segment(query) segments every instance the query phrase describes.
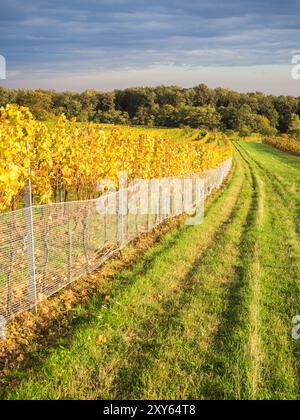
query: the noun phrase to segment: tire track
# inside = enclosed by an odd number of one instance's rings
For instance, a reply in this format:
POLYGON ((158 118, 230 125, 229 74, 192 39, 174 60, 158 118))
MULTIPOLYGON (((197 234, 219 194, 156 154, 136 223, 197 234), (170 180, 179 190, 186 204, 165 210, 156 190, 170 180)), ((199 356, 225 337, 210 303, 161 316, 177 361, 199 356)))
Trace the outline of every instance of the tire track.
MULTIPOLYGON (((157 360, 150 368, 145 369, 139 391, 135 390, 134 397, 155 399, 168 398, 216 398, 224 396, 224 391, 215 384, 210 383, 210 368, 215 364, 216 378, 221 367, 218 358, 222 352, 216 352, 214 361, 211 357, 211 348, 222 347, 222 341, 229 337, 231 331, 235 329, 239 311, 240 277, 236 265, 236 260, 239 256, 241 239, 243 235, 243 231, 248 218, 252 200, 249 190, 252 179, 249 171, 246 167, 248 188, 244 185, 243 190, 238 199, 230 220, 219 233, 212 244, 203 255, 199 262, 192 267, 192 281, 184 292, 184 296, 188 295, 187 303, 183 309, 177 316, 177 320, 156 356, 157 360), (161 385, 158 390, 152 379, 157 375, 161 376, 159 381, 161 385), (214 266, 212 262, 216 255, 219 255, 218 265, 214 266), (195 369, 191 371, 191 367, 187 362, 187 358, 194 361, 192 365, 195 369), (200 330, 201 336, 200 340, 194 335, 200 330), (184 348, 184 352, 180 353, 175 349, 184 348), (178 366, 185 366, 184 370, 174 368, 178 366)), ((222 349, 225 350, 225 344, 222 349)))
MULTIPOLYGON (((256 399, 260 385, 262 381, 262 368, 264 356, 260 333, 261 327, 261 274, 260 245, 261 237, 264 220, 264 216, 265 186, 262 180, 257 174, 250 159, 246 158, 242 151, 237 147, 238 152, 250 168, 254 190, 254 202, 252 220, 252 230, 249 238, 245 234, 245 240, 251 251, 245 257, 245 279, 249 286, 249 335, 245 351, 248 361, 249 366, 248 373, 248 378, 249 390, 245 394, 246 398, 256 399)), ((248 231, 251 229, 250 222, 247 227, 248 231)))
POLYGON ((299 373, 300 343, 293 343, 290 336, 291 317, 300 312, 299 295, 300 253, 294 215, 286 204, 287 194, 279 180, 264 167, 266 156, 251 146, 237 144, 235 155, 236 166, 227 186, 210 203, 204 226, 182 229, 169 235, 158 250, 151 250, 143 263, 120 274, 122 288, 116 290, 110 305, 99 313, 97 304, 89 308, 97 313, 73 338, 68 349, 57 350, 44 360, 38 371, 30 372, 30 381, 24 381, 13 394, 22 399, 29 395, 51 398, 118 399, 284 399, 299 398, 299 373))
MULTIPOLYGON (((206 254, 210 252, 210 247, 222 237, 224 229, 231 223, 236 211, 236 205, 238 201, 245 182, 245 177, 244 170, 237 169, 235 176, 242 176, 238 187, 231 198, 231 203, 229 207, 224 204, 218 208, 222 209, 222 221, 215 230, 209 241, 203 249, 199 249, 198 256, 192 263, 188 271, 172 293, 168 293, 158 308, 159 316, 153 316, 140 324, 136 333, 138 337, 138 341, 134 340, 128 350, 128 357, 123 363, 119 364, 114 380, 108 393, 116 398, 143 398, 144 387, 143 380, 144 373, 154 364, 162 349, 165 341, 168 341, 170 333, 179 325, 180 330, 182 328, 182 324, 179 320, 182 313, 186 310, 192 297, 195 292, 195 275, 199 266, 206 257, 206 254), (154 335, 150 332, 156 331, 154 335)), ((96 398, 105 398, 106 395, 100 394, 96 398)))
MULTIPOLYGON (((264 169, 264 165, 251 156, 245 151, 264 180, 268 193, 265 201, 266 213, 261 246, 262 250, 261 254, 263 275, 262 284, 263 326, 262 324, 261 338, 266 356, 263 369, 262 384, 258 391, 258 398, 297 398, 299 394, 299 346, 293 344, 290 333, 291 318, 299 312, 299 268, 300 255, 299 250, 299 243, 293 216, 290 209, 286 204, 286 193, 276 178, 264 169), (282 360, 278 365, 277 360, 282 360)), ((246 146, 241 146, 244 151, 246 146)))

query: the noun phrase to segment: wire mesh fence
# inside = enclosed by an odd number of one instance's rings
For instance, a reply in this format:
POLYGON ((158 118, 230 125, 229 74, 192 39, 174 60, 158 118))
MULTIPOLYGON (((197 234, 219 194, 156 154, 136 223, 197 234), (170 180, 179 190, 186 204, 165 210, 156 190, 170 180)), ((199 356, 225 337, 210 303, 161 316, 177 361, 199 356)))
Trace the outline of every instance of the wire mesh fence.
MULTIPOLYGON (((154 194, 152 180, 146 184, 142 182, 137 182, 119 191, 106 194, 95 200, 59 203, 25 208, 17 211, 0 214, 0 331, 6 322, 18 314, 42 304, 43 300, 57 292, 85 274, 93 271, 120 249, 143 233, 149 232, 168 218, 176 216, 190 209, 178 205, 178 201, 184 203, 185 185, 186 177, 168 179, 169 195, 167 201, 162 180, 155 183, 156 192, 154 194), (141 191, 147 194, 146 207, 141 205, 141 191), (171 189, 175 180, 182 186, 180 190, 171 189)), ((215 169, 207 171, 201 178, 203 183, 197 183, 197 176, 188 177, 191 181, 192 204, 194 209, 202 205, 201 200, 210 195, 213 190, 220 187, 232 167, 231 158, 215 169)))

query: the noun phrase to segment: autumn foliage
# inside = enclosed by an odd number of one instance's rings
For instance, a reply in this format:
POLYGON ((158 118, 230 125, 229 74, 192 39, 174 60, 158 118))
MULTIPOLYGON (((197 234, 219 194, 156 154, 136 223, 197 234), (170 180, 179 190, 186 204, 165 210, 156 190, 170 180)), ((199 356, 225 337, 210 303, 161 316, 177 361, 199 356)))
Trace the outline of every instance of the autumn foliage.
POLYGON ((14 209, 22 202, 25 183, 28 178, 28 167, 31 167, 30 175, 34 195, 40 203, 48 203, 60 199, 84 199, 97 197, 97 184, 104 178, 117 182, 119 171, 127 171, 129 181, 135 178, 150 178, 198 173, 216 166, 230 156, 232 152, 230 143, 226 136, 219 134, 206 135, 201 141, 176 141, 167 135, 164 129, 160 135, 160 130, 141 130, 137 133, 131 128, 110 127, 106 130, 94 123, 77 123, 73 120, 69 121, 64 115, 60 116, 52 128, 34 119, 28 108, 10 105, 0 109, 0 210, 14 209))
POLYGON ((264 142, 281 150, 284 151, 291 153, 295 155, 300 156, 300 140, 298 140, 291 138, 287 135, 280 136, 282 137, 266 138, 265 137, 264 142))

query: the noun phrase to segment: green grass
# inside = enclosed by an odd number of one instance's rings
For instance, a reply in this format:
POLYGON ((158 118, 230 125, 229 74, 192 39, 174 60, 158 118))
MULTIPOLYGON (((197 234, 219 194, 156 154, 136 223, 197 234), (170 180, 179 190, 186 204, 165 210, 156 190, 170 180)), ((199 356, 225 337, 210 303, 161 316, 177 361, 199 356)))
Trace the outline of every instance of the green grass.
POLYGON ((111 285, 112 302, 103 308, 101 298, 94 298, 85 305, 74 309, 77 321, 72 335, 55 343, 50 348, 31 353, 28 362, 2 378, 2 399, 251 399, 299 399, 299 375, 300 343, 291 339, 292 317, 300 313, 299 278, 300 262, 300 232, 299 217, 300 159, 262 144, 241 142, 236 144, 234 171, 226 187, 207 203, 205 221, 201 226, 190 227, 183 225, 165 235, 161 242, 149 249, 142 260, 120 273, 111 285))

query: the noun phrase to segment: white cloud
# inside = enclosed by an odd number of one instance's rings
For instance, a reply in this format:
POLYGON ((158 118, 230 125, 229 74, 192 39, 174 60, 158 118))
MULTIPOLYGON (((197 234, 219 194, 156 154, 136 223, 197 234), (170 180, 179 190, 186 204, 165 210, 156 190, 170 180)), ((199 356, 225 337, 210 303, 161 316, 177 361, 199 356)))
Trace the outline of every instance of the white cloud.
POLYGON ((44 75, 49 80, 55 80, 57 87, 62 85, 61 80, 69 86, 74 77, 93 80, 98 84, 98 75, 115 74, 124 74, 124 81, 127 76, 123 69, 138 73, 138 81, 146 83, 149 77, 154 77, 154 68, 157 81, 166 79, 166 75, 162 69, 171 66, 177 69, 172 75, 174 80, 179 80, 186 69, 190 68, 192 72, 207 65, 214 79, 220 78, 218 67, 227 68, 232 67, 232 73, 236 73, 234 67, 262 65, 284 65, 290 62, 292 52, 300 48, 300 3, 289 0, 284 2, 277 0, 229 0, 225 2, 218 0, 207 0, 183 2, 179 0, 85 0, 67 0, 63 2, 56 0, 29 0, 25 5, 19 0, 13 0, 3 5, 0 18, 0 54, 5 55, 8 61, 10 83, 17 85, 20 81, 19 73, 29 83, 43 83, 44 75), (140 79, 144 74, 145 80, 140 79))

